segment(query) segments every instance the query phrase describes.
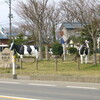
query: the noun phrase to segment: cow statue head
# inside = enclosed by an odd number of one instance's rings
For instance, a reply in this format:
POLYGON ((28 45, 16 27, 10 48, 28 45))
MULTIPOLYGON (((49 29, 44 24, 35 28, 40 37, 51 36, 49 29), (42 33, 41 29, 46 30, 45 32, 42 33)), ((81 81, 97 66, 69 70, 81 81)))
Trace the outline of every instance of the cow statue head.
POLYGON ((86 47, 89 48, 89 41, 87 40, 85 40, 86 47))
POLYGON ((10 50, 13 50, 14 49, 14 45, 13 41, 10 45, 10 50))

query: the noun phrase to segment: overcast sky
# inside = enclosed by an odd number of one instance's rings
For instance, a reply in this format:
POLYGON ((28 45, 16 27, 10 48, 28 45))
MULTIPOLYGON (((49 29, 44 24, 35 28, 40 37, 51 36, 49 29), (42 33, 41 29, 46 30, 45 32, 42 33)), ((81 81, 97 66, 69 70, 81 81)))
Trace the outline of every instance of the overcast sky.
MULTIPOLYGON (((8 19, 9 11, 9 2, 8 4, 9 0, 0 0, 0 26, 5 27, 9 27, 9 17, 8 19)), ((17 21, 19 21, 19 17, 18 16, 14 11, 13 9, 17 2, 22 0, 13 0, 12 1, 12 13, 13 15, 12 24, 17 21)), ((58 2, 59 1, 61 0, 52 0, 58 2)), ((50 0, 51 3, 53 1, 51 0, 50 0)), ((24 1, 26 0, 23 0, 24 1)))

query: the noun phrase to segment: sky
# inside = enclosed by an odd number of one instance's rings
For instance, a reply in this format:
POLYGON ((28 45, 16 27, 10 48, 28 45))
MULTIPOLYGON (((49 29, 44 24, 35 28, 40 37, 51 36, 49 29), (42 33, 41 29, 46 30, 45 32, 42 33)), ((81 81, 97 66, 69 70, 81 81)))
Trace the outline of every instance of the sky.
MULTIPOLYGON (((9 17, 8 19, 9 13, 9 0, 0 0, 0 26, 6 28, 4 27, 9 27, 9 17)), ((13 9, 14 7, 16 10, 15 5, 16 5, 18 1, 22 1, 20 0, 11 0, 12 2, 12 7, 11 5, 12 9, 12 15, 13 13, 12 23, 12 27, 13 25, 16 21, 20 21, 21 20, 19 16, 17 15, 13 9)), ((56 1, 57 2, 61 0, 54 0, 52 1, 56 1)), ((48 0, 51 2, 52 0, 48 0)), ((23 1, 25 1, 25 0, 21 0, 23 1)))

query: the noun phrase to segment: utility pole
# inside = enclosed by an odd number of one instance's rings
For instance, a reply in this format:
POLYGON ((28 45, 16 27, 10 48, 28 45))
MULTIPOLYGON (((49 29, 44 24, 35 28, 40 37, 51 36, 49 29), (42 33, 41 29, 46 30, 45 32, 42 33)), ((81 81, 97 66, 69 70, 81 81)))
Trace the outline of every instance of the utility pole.
POLYGON ((11 14, 11 0, 9 0, 9 29, 10 35, 10 39, 11 41, 12 33, 12 24, 11 19, 13 18, 13 14, 11 14))
MULTIPOLYGON (((11 0, 9 0, 9 26, 10 38, 10 42, 12 38, 12 20, 11 19, 13 18, 13 14, 11 12, 11 0)), ((17 76, 15 72, 15 55, 13 53, 12 60, 12 75, 13 79, 17 79, 17 76)), ((13 50, 13 52, 14 52, 14 51, 13 50)))

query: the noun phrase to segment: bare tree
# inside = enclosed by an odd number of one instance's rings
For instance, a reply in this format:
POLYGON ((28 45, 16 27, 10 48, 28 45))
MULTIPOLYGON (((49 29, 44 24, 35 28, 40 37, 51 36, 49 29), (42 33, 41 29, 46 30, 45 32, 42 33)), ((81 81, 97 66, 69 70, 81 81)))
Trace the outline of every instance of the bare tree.
POLYGON ((57 27, 59 24, 61 20, 60 13, 59 9, 58 9, 54 3, 52 4, 54 5, 50 5, 48 6, 46 11, 45 14, 46 17, 45 18, 43 30, 44 30, 44 34, 43 38, 45 38, 42 40, 45 40, 45 46, 46 48, 45 47, 46 53, 46 57, 48 60, 48 44, 52 43, 50 42, 55 42, 56 40, 56 31, 57 27))
MULTIPOLYGON (((56 30, 57 26, 61 20, 59 9, 57 8, 56 4, 52 3, 54 4, 48 4, 48 0, 29 0, 26 2, 19 2, 18 5, 19 9, 17 11, 18 15, 25 20, 25 23, 30 27, 28 27, 32 32, 36 38, 37 42, 39 45, 39 50, 41 57, 40 55, 40 59, 42 59, 42 50, 41 48, 43 44, 46 44, 46 51, 48 51, 48 47, 47 47, 49 43, 56 40, 56 30)), ((46 53, 47 55, 47 52, 46 53)))
POLYGON ((51 31, 53 35, 53 40, 55 43, 56 39, 56 30, 58 26, 62 19, 60 9, 58 6, 58 4, 57 6, 54 2, 53 5, 52 5, 48 8, 49 10, 48 18, 49 18, 51 26, 51 31))
POLYGON ((39 51, 40 57, 39 55, 40 58, 38 59, 42 59, 42 38, 41 38, 43 33, 44 21, 45 23, 44 19, 45 21, 45 12, 48 0, 28 0, 27 3, 23 2, 22 1, 18 3, 18 6, 19 10, 17 10, 18 16, 19 14, 21 18, 22 17, 33 29, 36 29, 34 30, 37 37, 38 37, 39 51))
POLYGON ((66 0, 60 3, 62 5, 60 5, 63 10, 64 13, 66 17, 65 19, 70 22, 71 21, 77 21, 82 24, 83 27, 87 29, 88 33, 91 35, 93 42, 94 59, 94 63, 95 65, 97 64, 96 55, 96 43, 97 35, 99 34, 100 24, 100 17, 99 10, 100 12, 100 7, 97 1, 99 0, 66 0))

